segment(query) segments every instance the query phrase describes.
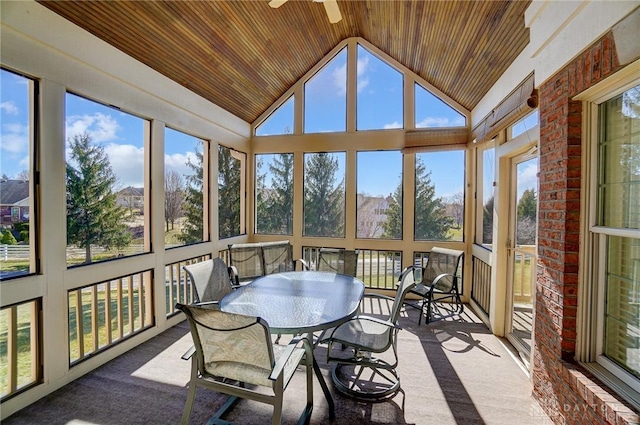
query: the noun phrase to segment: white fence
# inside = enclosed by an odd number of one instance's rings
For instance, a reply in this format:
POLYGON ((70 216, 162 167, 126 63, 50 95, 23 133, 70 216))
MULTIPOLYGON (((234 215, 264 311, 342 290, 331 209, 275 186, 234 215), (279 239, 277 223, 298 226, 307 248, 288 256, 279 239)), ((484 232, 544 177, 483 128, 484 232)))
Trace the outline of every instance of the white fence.
MULTIPOLYGON (((8 245, 2 244, 0 247, 0 261, 15 260, 28 260, 30 256, 30 245, 8 245)), ((118 251, 119 254, 130 255, 144 252, 142 244, 132 244, 125 248, 118 251)), ((68 247, 66 251, 67 258, 84 258, 86 251, 83 249, 68 247)), ((109 251, 101 247, 92 246, 91 251, 92 255, 105 253, 109 251)))

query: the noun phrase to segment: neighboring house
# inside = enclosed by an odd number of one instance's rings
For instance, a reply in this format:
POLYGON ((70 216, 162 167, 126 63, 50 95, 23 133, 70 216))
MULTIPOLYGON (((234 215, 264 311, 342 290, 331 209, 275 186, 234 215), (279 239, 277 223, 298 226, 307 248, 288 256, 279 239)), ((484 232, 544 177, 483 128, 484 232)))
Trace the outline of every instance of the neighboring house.
POLYGON ((5 226, 13 225, 15 223, 29 222, 29 181, 21 180, 14 180, 8 179, 6 180, 0 180, 0 225, 5 226))
POLYGON ((139 188, 128 186, 117 193, 117 205, 127 208, 131 210, 138 210, 141 215, 143 213, 144 201, 144 188, 139 188))
POLYGON ((393 200, 391 196, 386 197, 378 196, 366 196, 362 194, 357 194, 357 231, 358 237, 369 238, 380 238, 384 231, 384 225, 387 221, 387 215, 389 207, 393 200))

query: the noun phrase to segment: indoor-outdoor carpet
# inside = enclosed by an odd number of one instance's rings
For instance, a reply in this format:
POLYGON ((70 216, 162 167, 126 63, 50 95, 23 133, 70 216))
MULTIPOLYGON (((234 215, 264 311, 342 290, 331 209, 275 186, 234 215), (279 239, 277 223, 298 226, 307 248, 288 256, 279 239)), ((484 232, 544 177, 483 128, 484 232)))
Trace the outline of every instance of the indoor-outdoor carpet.
MULTIPOLYGON (((531 397, 531 385, 527 376, 503 342, 497 338, 471 313, 417 326, 418 311, 408 307, 399 323, 403 328, 399 335, 400 373, 403 391, 387 401, 375 403, 357 401, 336 392, 330 378, 331 365, 326 364, 325 347, 316 348, 316 356, 336 403, 336 419, 330 422, 327 403, 314 376, 314 407, 310 424, 440 424, 536 424, 551 423, 531 397)), ((183 322, 5 419, 3 425, 36 424, 120 424, 125 425, 141 424, 158 425, 179 423, 186 396, 191 362, 182 360, 180 356, 192 345, 187 323, 183 322)), ((270 406, 242 399, 224 418, 242 425, 269 424, 272 410, 270 406)), ((285 394, 283 424, 295 424, 305 405, 304 371, 299 369, 285 394)), ((199 388, 191 417, 191 424, 203 424, 228 397, 199 388)))

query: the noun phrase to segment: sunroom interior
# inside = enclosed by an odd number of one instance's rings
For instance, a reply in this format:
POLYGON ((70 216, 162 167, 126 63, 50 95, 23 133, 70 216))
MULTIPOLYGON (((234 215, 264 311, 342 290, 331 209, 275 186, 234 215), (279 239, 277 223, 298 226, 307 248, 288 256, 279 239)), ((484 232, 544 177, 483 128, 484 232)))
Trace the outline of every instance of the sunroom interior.
MULTIPOLYGON (((423 265, 434 246, 465 251, 461 269, 463 301, 494 335, 505 338, 528 373, 533 370, 535 308, 538 255, 541 85, 628 15, 638 16, 636 2, 615 2, 606 7, 598 2, 508 1, 490 2, 338 1, 342 20, 330 23, 321 2, 291 0, 274 9, 266 2, 131 2, 3 1, 0 6, 2 23, 2 248, 0 338, 2 364, 2 419, 185 320, 174 304, 193 302, 193 291, 182 266, 215 257, 228 260, 228 244, 289 240, 295 256, 313 263, 320 247, 358 249, 358 275, 368 290, 392 294, 402 268, 423 265), (105 218, 90 225, 83 219, 93 200, 83 191, 95 177, 103 180, 99 211, 105 218)), ((638 386, 636 350, 622 365, 636 377, 623 382, 620 399, 629 404, 638 386)), ((637 60, 608 87, 637 86, 637 60)))

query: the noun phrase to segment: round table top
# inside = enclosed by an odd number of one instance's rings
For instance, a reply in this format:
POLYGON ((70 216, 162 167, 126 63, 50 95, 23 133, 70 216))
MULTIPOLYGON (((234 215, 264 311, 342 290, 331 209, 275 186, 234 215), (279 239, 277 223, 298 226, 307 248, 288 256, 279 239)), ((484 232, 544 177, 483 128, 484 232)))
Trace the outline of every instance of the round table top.
POLYGON ((220 307, 223 311, 260 317, 266 320, 273 333, 306 333, 329 328, 344 322, 355 315, 364 293, 364 283, 355 277, 327 272, 305 271, 279 273, 263 276, 225 296, 220 302, 220 307))

